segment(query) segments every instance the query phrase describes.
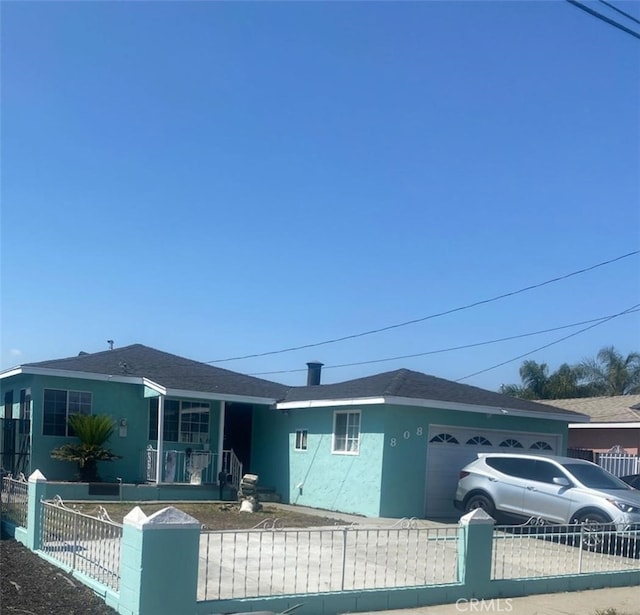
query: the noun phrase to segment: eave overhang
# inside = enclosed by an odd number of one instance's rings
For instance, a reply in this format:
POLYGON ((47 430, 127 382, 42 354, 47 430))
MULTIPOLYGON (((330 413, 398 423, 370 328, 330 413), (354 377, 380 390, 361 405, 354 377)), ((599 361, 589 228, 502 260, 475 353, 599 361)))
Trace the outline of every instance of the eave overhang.
POLYGON ((137 376, 129 376, 122 374, 106 374, 26 366, 19 366, 0 373, 0 380, 19 375, 30 375, 45 376, 118 383, 124 384, 141 385, 154 391, 159 395, 170 397, 200 399, 214 401, 223 401, 273 406, 277 400, 273 398, 258 397, 174 388, 166 387, 145 377, 137 376))
POLYGON ((575 423, 589 420, 589 416, 576 413, 550 412, 539 412, 512 408, 508 406, 499 407, 435 400, 388 396, 317 400, 309 400, 290 402, 280 402, 275 407, 280 410, 349 406, 380 405, 381 404, 430 408, 478 413, 489 415, 504 415, 560 421, 566 423, 575 423))

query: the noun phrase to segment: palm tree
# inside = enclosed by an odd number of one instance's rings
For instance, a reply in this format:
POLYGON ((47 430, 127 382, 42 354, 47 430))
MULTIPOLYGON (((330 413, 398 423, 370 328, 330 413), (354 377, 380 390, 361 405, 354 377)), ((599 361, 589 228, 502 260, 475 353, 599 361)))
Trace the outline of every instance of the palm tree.
POLYGON ((120 457, 103 446, 109 439, 113 435, 115 424, 111 417, 104 415, 92 415, 74 414, 69 416, 68 423, 74 434, 81 441, 77 443, 68 443, 51 451, 51 458, 78 463, 80 482, 97 482, 99 478, 97 468, 97 461, 111 461, 120 457))
POLYGON ((539 364, 535 361, 531 360, 524 361, 519 371, 522 382, 527 393, 525 398, 532 399, 546 399, 548 396, 550 383, 548 373, 548 366, 544 363, 539 364))
POLYGON ((565 363, 549 376, 547 364, 529 360, 524 361, 519 371, 522 385, 505 385, 501 386, 501 392, 510 396, 533 400, 546 399, 557 399, 591 396, 592 387, 584 383, 585 377, 585 370, 579 366, 571 366, 565 363))
POLYGON ((609 396, 635 394, 640 393, 640 353, 632 352, 625 357, 612 346, 601 348, 596 358, 583 361, 581 367, 595 388, 598 395, 609 396))

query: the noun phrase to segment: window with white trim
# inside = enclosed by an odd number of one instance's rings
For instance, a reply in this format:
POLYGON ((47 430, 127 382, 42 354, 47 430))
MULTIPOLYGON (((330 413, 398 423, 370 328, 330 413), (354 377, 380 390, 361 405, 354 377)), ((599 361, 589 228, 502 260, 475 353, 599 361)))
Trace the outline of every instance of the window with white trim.
MULTIPOLYGON (((191 401, 184 401, 169 399, 164 400, 164 418, 163 441, 202 444, 207 443, 209 436, 209 426, 210 406, 209 402, 191 401)), ((149 416, 149 440, 158 440, 158 398, 151 398, 149 416)))
POLYGON ((307 446, 308 430, 296 430, 295 437, 295 450, 303 451, 307 451, 307 446))
POLYGON ((333 453, 356 454, 359 452, 360 429, 360 411, 336 411, 334 414, 333 439, 333 453))
POLYGON ((73 414, 82 414, 87 415, 91 414, 92 404, 92 393, 90 392, 50 389, 44 389, 43 394, 43 435, 68 436, 74 436, 73 430, 68 425, 68 417, 73 414))

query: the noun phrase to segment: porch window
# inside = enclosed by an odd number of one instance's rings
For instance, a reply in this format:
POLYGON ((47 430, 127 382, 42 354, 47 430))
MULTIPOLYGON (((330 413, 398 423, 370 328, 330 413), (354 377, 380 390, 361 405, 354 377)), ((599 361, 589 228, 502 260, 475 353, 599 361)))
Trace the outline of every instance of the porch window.
POLYGON ((73 430, 68 425, 68 417, 73 414, 83 414, 87 415, 91 414, 92 402, 92 393, 90 392, 59 390, 55 389, 44 389, 43 416, 43 435, 68 436, 74 436, 73 430))
POLYGON ((209 430, 209 424, 210 404, 201 402, 189 402, 185 401, 181 402, 180 415, 180 442, 191 443, 203 443, 208 442, 209 430))
MULTIPOLYGON (((209 430, 209 424, 210 404, 205 402, 194 402, 165 399, 164 404, 164 420, 163 441, 168 442, 199 443, 208 442, 209 430)), ((158 440, 158 398, 152 398, 150 402, 149 425, 149 440, 158 440)))
POLYGON ((31 409, 31 389, 20 389, 20 415, 19 430, 20 434, 28 434, 30 431, 31 409))
POLYGON ((295 450, 298 450, 302 451, 307 450, 307 442, 308 430, 297 430, 295 436, 295 450))
POLYGON ((333 446, 333 453, 357 454, 359 451, 360 427, 360 411, 350 412, 339 411, 334 413, 333 446))

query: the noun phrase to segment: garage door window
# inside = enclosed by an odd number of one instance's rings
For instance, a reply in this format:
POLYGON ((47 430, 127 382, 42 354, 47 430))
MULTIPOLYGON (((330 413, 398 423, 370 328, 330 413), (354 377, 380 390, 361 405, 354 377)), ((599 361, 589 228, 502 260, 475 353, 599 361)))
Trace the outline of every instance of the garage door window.
POLYGON ((350 454, 357 454, 359 450, 360 424, 360 411, 355 412, 334 412, 334 418, 333 441, 333 453, 350 454))
POLYGON ((553 450, 551 446, 547 443, 543 441, 537 441, 530 446, 531 449, 538 450, 545 450, 549 451, 553 450))
POLYGON ((458 440, 450 434, 446 433, 441 433, 431 438, 429 442, 437 443, 459 444, 458 440))
POLYGON ((471 438, 466 442, 467 445, 482 446, 491 446, 491 442, 486 438, 482 436, 475 436, 471 438))
POLYGON ((507 439, 502 442, 501 442, 499 446, 501 447, 508 448, 523 448, 523 445, 518 440, 512 439, 507 439))

